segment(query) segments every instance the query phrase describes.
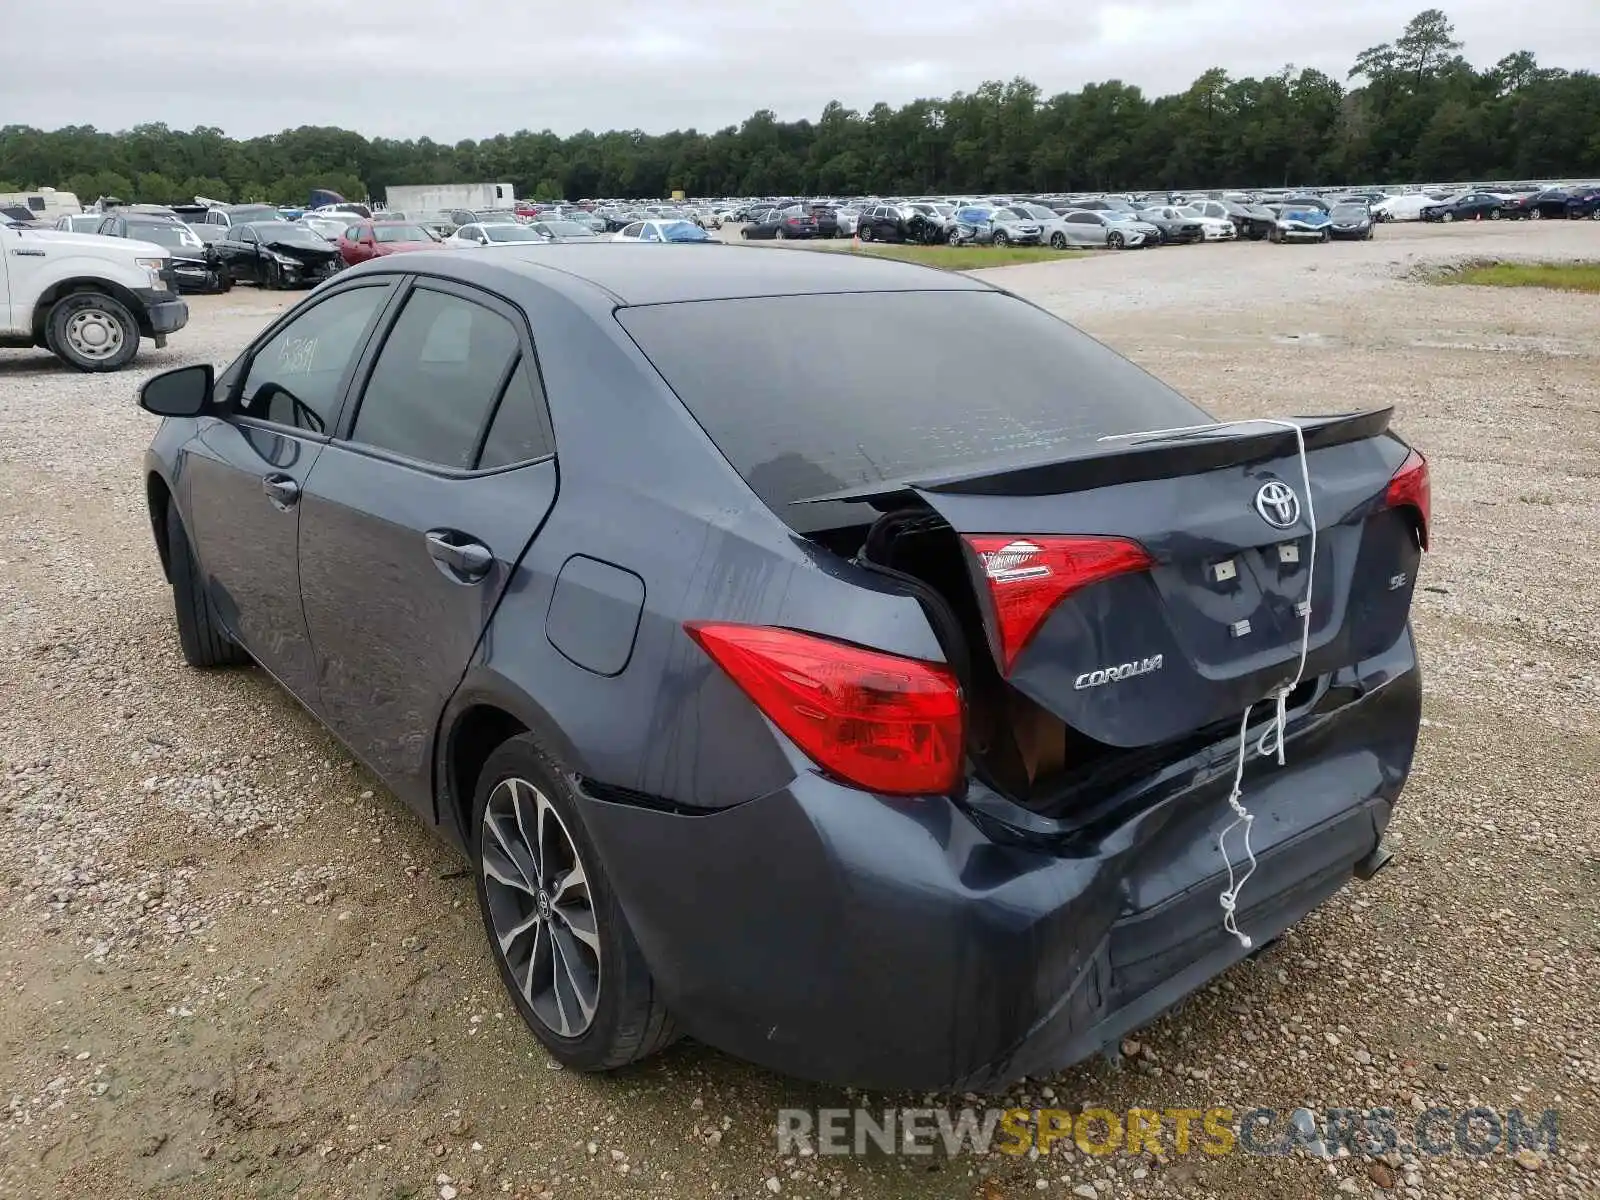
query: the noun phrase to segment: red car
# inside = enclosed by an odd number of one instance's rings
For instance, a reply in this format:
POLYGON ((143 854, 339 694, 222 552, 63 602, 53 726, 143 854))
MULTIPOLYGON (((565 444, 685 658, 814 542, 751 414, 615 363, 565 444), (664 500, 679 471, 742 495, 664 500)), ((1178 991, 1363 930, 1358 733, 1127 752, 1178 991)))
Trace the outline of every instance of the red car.
POLYGON ((437 248, 439 240, 420 225, 402 222, 374 222, 355 223, 342 232, 337 243, 343 261, 349 266, 393 253, 437 248))

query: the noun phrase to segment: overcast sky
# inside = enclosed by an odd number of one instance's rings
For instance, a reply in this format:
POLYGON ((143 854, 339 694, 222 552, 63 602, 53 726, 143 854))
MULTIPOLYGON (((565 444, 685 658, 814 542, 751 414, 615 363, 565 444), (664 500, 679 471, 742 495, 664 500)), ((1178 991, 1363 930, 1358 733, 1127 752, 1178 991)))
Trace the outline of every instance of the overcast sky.
MULTIPOLYGON (((20 0, 0 22, 0 123, 121 129, 149 121, 186 129, 202 123, 242 138, 305 124, 336 125, 373 135, 453 141, 527 128, 567 134, 581 129, 716 130, 769 107, 783 119, 815 118, 830 98, 857 109, 972 89, 985 80, 1025 75, 1049 94, 1116 77, 1156 94, 1183 89, 1204 69, 1220 65, 1235 75, 1268 73, 1288 63, 1319 68, 1342 80, 1359 50, 1394 38, 1425 0, 1203 0, 582 0, 558 4, 545 0, 164 0, 71 0, 66 5, 20 0)), ((1600 68, 1600 0, 1452 0, 1444 4, 1471 61, 1482 67, 1519 48, 1533 51, 1545 66, 1600 68)))

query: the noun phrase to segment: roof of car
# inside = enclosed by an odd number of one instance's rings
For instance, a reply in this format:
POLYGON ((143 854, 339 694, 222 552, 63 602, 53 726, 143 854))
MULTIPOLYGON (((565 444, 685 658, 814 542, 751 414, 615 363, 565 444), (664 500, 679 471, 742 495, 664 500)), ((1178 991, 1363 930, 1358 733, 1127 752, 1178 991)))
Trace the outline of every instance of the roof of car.
POLYGON ((649 246, 599 241, 595 244, 502 244, 483 254, 463 255, 446 252, 410 256, 406 267, 452 274, 478 264, 509 268, 535 277, 552 271, 603 290, 619 304, 640 305, 784 295, 890 291, 985 290, 989 286, 967 276, 887 259, 843 253, 700 244, 664 244, 649 246))

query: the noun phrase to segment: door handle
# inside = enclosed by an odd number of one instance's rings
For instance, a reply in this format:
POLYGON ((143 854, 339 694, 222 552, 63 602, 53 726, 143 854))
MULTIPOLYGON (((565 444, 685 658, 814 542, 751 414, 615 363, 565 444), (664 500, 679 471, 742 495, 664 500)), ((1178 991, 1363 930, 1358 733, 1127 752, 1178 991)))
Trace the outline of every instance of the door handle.
POLYGON ((263 491, 272 503, 281 510, 287 511, 297 503, 300 495, 300 486, 293 478, 283 475, 266 475, 262 480, 263 491))
POLYGON ((494 561, 494 555, 489 548, 463 534, 447 529, 429 530, 425 535, 429 554, 450 576, 460 582, 477 582, 486 577, 494 561))

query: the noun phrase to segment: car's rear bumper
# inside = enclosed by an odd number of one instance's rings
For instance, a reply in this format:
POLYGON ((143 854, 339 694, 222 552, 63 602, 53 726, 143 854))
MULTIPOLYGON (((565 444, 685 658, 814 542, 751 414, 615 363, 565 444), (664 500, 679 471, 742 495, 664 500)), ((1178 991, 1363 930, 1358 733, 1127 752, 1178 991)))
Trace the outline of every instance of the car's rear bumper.
MULTIPOLYGON (((1218 896, 1226 880, 1216 837, 1230 819, 1231 743, 1154 772, 1106 799, 1113 814, 1074 836, 1029 839, 942 798, 900 799, 867 795, 806 772, 778 793, 705 816, 666 812, 585 796, 584 816, 653 974, 682 1026, 698 1039, 779 1071, 830 1082, 894 1088, 987 1088, 1073 1063, 1153 1018, 1248 953, 1222 929, 1218 896)), ((1385 657, 1336 674, 1292 728, 1284 767, 1254 759, 1246 775, 1245 802, 1255 815, 1253 842, 1260 866, 1240 897, 1239 925, 1261 946, 1336 892, 1377 846, 1410 767, 1420 716, 1420 685, 1409 631, 1385 657)))

